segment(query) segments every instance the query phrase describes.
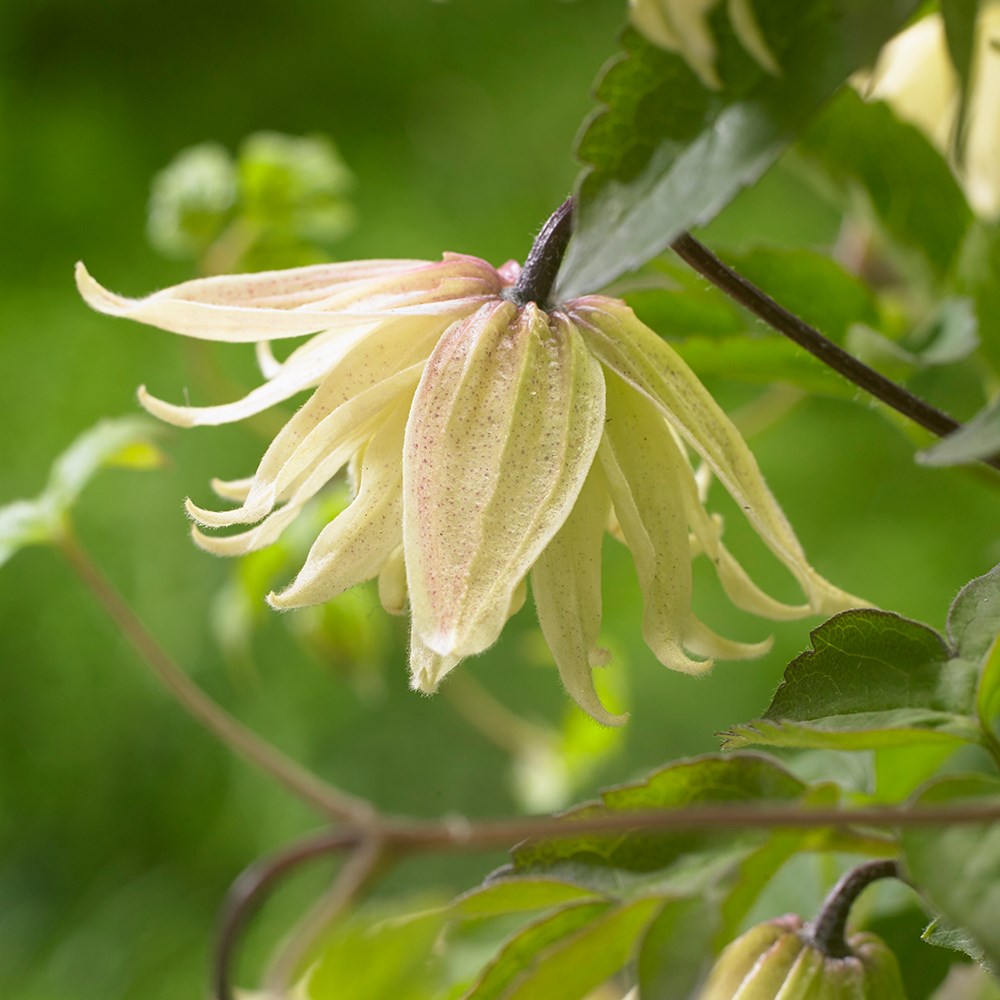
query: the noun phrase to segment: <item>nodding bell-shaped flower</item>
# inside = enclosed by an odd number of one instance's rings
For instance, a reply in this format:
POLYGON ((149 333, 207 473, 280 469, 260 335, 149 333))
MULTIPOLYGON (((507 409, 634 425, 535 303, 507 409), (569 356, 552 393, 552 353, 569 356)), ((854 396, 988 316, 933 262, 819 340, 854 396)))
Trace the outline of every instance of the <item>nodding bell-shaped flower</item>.
POLYGON ((625 720, 606 711, 595 693, 591 669, 607 658, 597 647, 601 618, 601 545, 606 530, 629 545, 644 596, 644 639, 665 666, 694 674, 705 672, 713 660, 756 657, 769 646, 722 640, 691 611, 691 554, 706 554, 734 605, 775 621, 862 605, 814 572, 739 433, 680 357, 620 301, 595 294, 543 308, 549 291, 534 295, 516 263, 496 269, 475 257, 447 253, 441 261, 376 260, 189 281, 139 300, 107 292, 79 265, 76 280, 91 307, 190 337, 256 345, 265 382, 238 402, 206 407, 176 406, 139 390, 140 403, 153 415, 181 427, 237 422, 306 390, 313 393, 268 446, 255 473, 245 480, 212 482, 216 493, 237 506, 214 512, 187 502, 195 543, 212 553, 240 556, 271 544, 339 470, 351 466, 355 499, 321 531, 294 581, 267 599, 277 610, 319 604, 374 576, 386 610, 411 613, 411 686, 431 693, 460 660, 490 648, 523 601, 529 576, 539 621, 568 692, 592 718, 609 725, 625 720), (709 514, 689 456, 697 455, 735 499, 767 546, 793 574, 807 598, 801 606, 786 605, 761 592, 725 547, 719 519, 709 514), (271 352, 272 341, 308 337, 281 362, 271 352), (203 530, 237 527, 238 532, 219 536, 203 530))
MULTIPOLYGON (((630 0, 630 19, 635 28, 656 46, 680 55, 707 88, 719 89, 722 85, 716 70, 718 47, 708 19, 721 0, 630 0)), ((779 76, 780 70, 757 23, 751 0, 727 0, 727 13, 733 31, 743 48, 769 73, 779 76)))

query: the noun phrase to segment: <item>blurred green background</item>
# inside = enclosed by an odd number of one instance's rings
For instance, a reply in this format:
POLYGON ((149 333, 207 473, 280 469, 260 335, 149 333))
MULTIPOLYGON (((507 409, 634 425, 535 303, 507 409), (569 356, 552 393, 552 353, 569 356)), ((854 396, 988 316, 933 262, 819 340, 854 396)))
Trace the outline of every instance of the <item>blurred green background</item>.
MULTIPOLYGON (((39 492, 52 458, 99 417, 136 412, 135 387, 142 382, 163 399, 217 402, 204 371, 236 394, 256 379, 250 349, 190 349, 179 338, 94 315, 79 302, 71 278, 76 259, 117 292, 139 294, 193 275, 192 262, 164 259, 146 241, 146 206, 152 178, 182 149, 211 139, 231 149, 259 129, 331 136, 357 181, 350 195, 358 224, 332 248, 336 257, 437 257, 444 249, 474 253, 496 263, 524 255, 538 226, 573 186, 572 137, 590 108, 589 88, 625 15, 619 0, 387 1, 365 4, 261 0, 236 7, 183 0, 162 7, 119 0, 5 0, 0 9, 0 156, 2 407, 0 503, 39 492)), ((76 515, 81 537, 168 650, 222 705, 331 780, 387 809, 426 816, 490 816, 560 805, 679 756, 716 749, 716 731, 760 713, 788 660, 807 644, 807 622, 775 625, 776 650, 760 663, 722 665, 699 681, 665 672, 640 643, 640 599, 625 552, 607 544, 606 639, 616 655, 610 683, 633 718, 621 737, 608 737, 569 707, 527 608, 492 651, 461 669, 502 703, 552 736, 528 746, 502 715, 470 724, 481 689, 462 686, 428 700, 407 691, 404 623, 384 615, 368 590, 346 596, 318 618, 279 617, 246 602, 268 573, 294 572, 281 557, 240 570, 191 547, 180 499, 208 500, 208 478, 248 475, 265 443, 251 428, 239 426, 168 434, 169 467, 152 472, 107 471, 86 492, 76 515), (248 606, 260 609, 252 636, 243 625, 248 606)), ((257 856, 318 825, 316 817, 214 743, 167 698, 52 550, 20 552, 0 573, 0 995, 21 1000, 163 1000, 201 995, 215 910, 234 875, 257 856)), ((956 589, 1000 560, 991 483, 969 471, 926 470, 913 464, 913 442, 863 400, 809 399, 754 438, 755 452, 816 567, 846 589, 938 627, 956 589)), ((840 215, 786 163, 724 213, 707 236, 744 249, 762 243, 831 249, 840 215)), ((503 859, 492 857, 430 859, 404 868, 380 892, 466 889, 503 859)), ((254 931, 243 977, 251 982, 265 953, 328 878, 322 869, 288 887, 254 931)), ((738 638, 761 639, 768 627, 731 611, 700 566, 698 606, 709 621, 738 638)), ((965 418, 981 403, 960 379, 927 380, 926 392, 965 418)), ((711 383, 726 404, 741 406, 762 391, 719 378, 711 383)), ((728 524, 733 549, 754 560, 756 540, 734 514, 728 524)), ((760 578, 792 597, 778 569, 766 562, 760 578)))

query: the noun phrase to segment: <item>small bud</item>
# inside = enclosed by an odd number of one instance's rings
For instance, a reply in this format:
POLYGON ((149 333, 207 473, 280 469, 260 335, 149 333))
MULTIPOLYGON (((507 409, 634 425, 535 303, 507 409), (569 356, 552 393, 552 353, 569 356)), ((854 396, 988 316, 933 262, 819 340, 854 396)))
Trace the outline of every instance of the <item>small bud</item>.
POLYGON ((811 937, 809 929, 797 915, 787 915, 756 926, 731 943, 719 957, 699 1000, 812 1000, 906 1000, 897 959, 886 944, 872 933, 859 933, 846 939, 850 954, 842 958, 827 955, 811 937))
POLYGON ((230 217, 237 200, 237 175, 231 158, 224 148, 214 143, 204 143, 184 150, 154 178, 150 200, 147 228, 150 241, 156 249, 167 256, 199 258, 218 236, 230 217))

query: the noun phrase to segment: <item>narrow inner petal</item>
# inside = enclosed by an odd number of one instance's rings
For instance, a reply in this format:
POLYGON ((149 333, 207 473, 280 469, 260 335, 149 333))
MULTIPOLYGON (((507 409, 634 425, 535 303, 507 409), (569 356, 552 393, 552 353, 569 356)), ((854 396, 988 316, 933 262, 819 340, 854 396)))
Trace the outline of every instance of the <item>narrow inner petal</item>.
POLYGON ((532 590, 541 629, 556 662, 564 685, 579 707, 600 723, 613 726, 623 724, 629 716, 611 714, 601 702, 594 687, 592 662, 595 657, 601 618, 601 548, 611 502, 598 464, 591 468, 578 499, 566 521, 540 555, 531 572, 532 590))
POLYGON ((643 633, 647 644, 665 666, 688 673, 702 673, 711 667, 711 661, 692 660, 683 650, 691 612, 691 577, 689 533, 680 482, 681 466, 687 465, 663 419, 650 403, 610 371, 606 375, 608 418, 599 455, 617 517, 634 561, 644 603, 643 633))
POLYGON ((864 606, 868 603, 833 586, 810 566, 795 535, 779 505, 767 487, 754 458, 741 435, 687 365, 668 344, 641 323, 624 303, 596 295, 572 302, 569 307, 593 351, 603 363, 651 400, 680 435, 702 456, 748 518, 761 538, 795 577, 807 595, 813 612, 830 614, 850 608, 864 606))
POLYGON ((273 608, 284 609, 322 603, 360 583, 377 575, 402 540, 402 443, 409 406, 408 399, 396 405, 364 450, 357 495, 348 507, 323 529, 313 545, 303 566, 293 582, 283 591, 268 598, 273 608))

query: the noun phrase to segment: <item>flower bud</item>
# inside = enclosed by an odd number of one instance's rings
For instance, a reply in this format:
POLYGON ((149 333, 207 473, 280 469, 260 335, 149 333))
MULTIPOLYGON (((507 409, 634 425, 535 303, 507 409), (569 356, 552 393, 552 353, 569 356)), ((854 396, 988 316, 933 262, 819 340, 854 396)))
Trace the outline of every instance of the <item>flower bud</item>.
POLYGON ((855 934, 847 939, 848 955, 839 957, 826 954, 811 937, 809 929, 797 915, 787 915, 756 926, 727 946, 713 969, 699 1000, 814 1000, 906 1000, 896 957, 881 939, 870 933, 855 934))

